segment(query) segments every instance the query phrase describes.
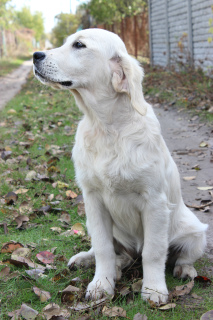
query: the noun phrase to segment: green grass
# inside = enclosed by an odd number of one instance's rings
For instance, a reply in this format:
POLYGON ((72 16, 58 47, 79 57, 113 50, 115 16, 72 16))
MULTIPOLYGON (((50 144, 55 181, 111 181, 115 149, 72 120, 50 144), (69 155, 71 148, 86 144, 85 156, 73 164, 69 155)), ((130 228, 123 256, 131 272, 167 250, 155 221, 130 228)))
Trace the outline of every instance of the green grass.
MULTIPOLYGON (((4 234, 4 228, 0 225, 0 246, 11 240, 20 242, 25 246, 31 248, 31 260, 39 262, 36 257, 37 253, 57 247, 54 253, 57 258, 64 256, 66 260, 81 250, 87 250, 91 247, 87 237, 73 236, 66 237, 52 232, 51 227, 61 227, 63 233, 74 224, 80 221, 85 227, 85 218, 78 215, 77 206, 72 206, 73 201, 66 198, 66 189, 61 189, 53 186, 52 182, 42 181, 25 181, 26 175, 31 169, 41 174, 46 173, 54 182, 61 181, 69 185, 68 189, 80 194, 79 188, 75 185, 73 164, 70 159, 71 151, 74 141, 74 133, 81 115, 76 106, 73 98, 68 91, 57 91, 43 86, 31 76, 19 95, 14 98, 0 114, 0 150, 12 150, 11 157, 6 161, 0 159, 0 223, 6 222, 8 226, 8 234, 4 234), (71 222, 67 227, 58 220, 62 213, 55 211, 45 215, 35 210, 51 203, 48 199, 49 194, 54 194, 54 200, 61 199, 58 204, 51 204, 52 208, 60 208, 71 216, 71 222), (15 215, 19 214, 22 202, 26 200, 29 207, 25 214, 30 218, 26 228, 16 229, 15 215), (21 188, 26 188, 29 192, 18 195, 18 199, 14 205, 5 205, 4 196, 10 191, 15 191, 21 188), (55 165, 61 172, 47 172, 48 162, 54 156, 58 157, 59 161, 55 165), (59 146, 62 152, 54 155, 54 149, 52 145, 59 146), (27 149, 19 143, 27 142, 31 145, 27 149)), ((69 271, 66 266, 67 261, 56 260, 54 264, 57 269, 45 271, 45 277, 36 281, 27 276, 25 267, 21 268, 10 265, 11 271, 19 271, 20 275, 6 282, 0 281, 0 319, 8 319, 7 313, 20 308, 21 304, 25 303, 41 313, 42 309, 49 303, 53 302, 62 305, 60 291, 70 284, 70 280, 78 276, 85 281, 78 285, 81 289, 83 297, 88 282, 93 278, 94 268, 69 271), (51 300, 42 303, 33 291, 33 285, 51 293, 51 300), (55 283, 51 279, 57 274, 67 269, 68 274, 55 283)), ((204 312, 212 309, 213 303, 212 286, 206 287, 196 283, 192 291, 203 298, 200 300, 193 299, 190 293, 176 301, 176 308, 166 311, 161 311, 157 309, 153 309, 146 303, 141 300, 140 294, 132 294, 126 298, 117 293, 112 301, 107 302, 107 306, 119 306, 126 310, 128 319, 132 319, 136 313, 146 314, 149 320, 154 319, 182 320, 199 319, 204 312)), ((132 268, 123 276, 117 287, 122 286, 130 286, 136 280, 142 276, 140 265, 136 269, 132 268)), ((206 257, 197 262, 196 266, 199 274, 208 276, 206 272, 211 263, 206 257)), ((169 290, 186 282, 172 278, 172 272, 169 268, 166 272, 167 283, 169 290)), ((91 319, 107 319, 101 312, 97 314, 95 310, 90 310, 91 319)), ((0 270, 5 266, 1 261, 12 257, 9 253, 0 253, 0 270)), ((79 319, 79 314, 74 311, 69 319, 79 319)))
POLYGON ((29 60, 33 57, 29 56, 21 56, 23 57, 11 58, 4 58, 0 59, 0 77, 5 76, 11 72, 15 69, 19 67, 24 61, 29 60))

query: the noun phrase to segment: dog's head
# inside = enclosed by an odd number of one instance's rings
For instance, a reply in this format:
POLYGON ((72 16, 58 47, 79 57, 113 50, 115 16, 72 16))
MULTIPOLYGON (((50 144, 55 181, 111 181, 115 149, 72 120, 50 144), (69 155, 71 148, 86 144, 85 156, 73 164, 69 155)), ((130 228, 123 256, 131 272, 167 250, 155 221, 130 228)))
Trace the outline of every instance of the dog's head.
POLYGON ((141 84, 143 76, 143 71, 136 60, 129 56, 122 40, 116 34, 100 29, 86 29, 78 32, 68 37, 64 45, 58 48, 42 52, 35 52, 33 56, 34 70, 34 74, 43 84, 47 84, 59 89, 68 89, 72 91, 78 91, 83 88, 91 91, 95 88, 102 87, 110 88, 119 93, 126 93, 130 98, 132 106, 143 116, 146 112, 146 107, 145 107, 141 84))

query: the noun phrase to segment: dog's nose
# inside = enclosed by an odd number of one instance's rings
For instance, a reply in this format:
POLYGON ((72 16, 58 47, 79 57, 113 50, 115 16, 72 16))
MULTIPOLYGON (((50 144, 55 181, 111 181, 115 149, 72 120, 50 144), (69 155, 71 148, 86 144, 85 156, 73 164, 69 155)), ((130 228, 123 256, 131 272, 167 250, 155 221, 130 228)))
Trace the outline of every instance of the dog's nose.
POLYGON ((43 52, 35 52, 33 55, 33 63, 35 63, 44 59, 45 57, 45 53, 43 52))

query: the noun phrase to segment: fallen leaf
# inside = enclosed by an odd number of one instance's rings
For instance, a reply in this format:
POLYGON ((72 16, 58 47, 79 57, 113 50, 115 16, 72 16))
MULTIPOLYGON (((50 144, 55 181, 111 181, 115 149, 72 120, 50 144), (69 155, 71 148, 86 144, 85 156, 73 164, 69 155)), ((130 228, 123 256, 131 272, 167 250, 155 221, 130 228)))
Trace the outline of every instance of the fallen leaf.
POLYGON ((66 193, 66 195, 68 199, 72 199, 77 198, 78 195, 73 191, 71 190, 67 190, 66 193))
POLYGON ((14 109, 10 109, 6 112, 9 114, 17 114, 16 110, 14 109))
POLYGON ((104 306, 102 310, 102 314, 106 316, 113 317, 126 317, 126 311, 120 307, 115 307, 117 306, 110 308, 109 308, 105 306, 104 306))
POLYGON ((213 186, 207 186, 205 187, 197 187, 197 189, 202 191, 211 190, 213 189, 213 186))
POLYGON ((14 192, 17 194, 24 194, 29 191, 27 190, 29 189, 22 188, 19 189, 14 192))
POLYGON ((142 313, 138 313, 134 316, 133 320, 148 320, 147 316, 145 315, 140 314, 142 313))
POLYGON ((22 227, 24 222, 28 222, 29 221, 29 217, 25 215, 20 215, 16 217, 15 220, 17 224, 17 227, 16 228, 18 229, 22 227))
POLYGON ((50 166, 57 164, 56 163, 60 161, 61 160, 57 157, 53 157, 49 159, 47 163, 49 167, 50 166))
POLYGON ((211 284, 212 281, 210 281, 212 280, 204 276, 198 276, 194 278, 194 281, 208 285, 211 284))
POLYGON ((172 309, 176 307, 176 304, 174 303, 171 303, 158 307, 159 310, 167 310, 172 309))
POLYGON ((73 233, 75 234, 83 236, 85 235, 85 232, 82 224, 81 223, 77 223, 75 224, 71 227, 71 231, 75 232, 73 233))
POLYGON ((19 267, 23 267, 24 266, 28 268, 29 267, 34 269, 37 268, 44 270, 45 270, 45 267, 32 261, 28 258, 24 257, 18 257, 14 260, 15 259, 7 259, 3 260, 3 264, 4 263, 15 265, 19 267))
POLYGON ((36 171, 32 170, 28 172, 25 179, 26 181, 30 181, 35 178, 36 178, 36 173, 37 175, 36 171))
POLYGON ((20 315, 25 319, 28 320, 32 320, 36 318, 38 314, 38 311, 35 310, 31 308, 25 304, 22 304, 20 311, 20 315))
POLYGON ((31 206, 27 201, 24 201, 20 204, 19 209, 20 213, 22 214, 32 211, 32 207, 31 206))
POLYGON ((191 281, 185 284, 180 286, 176 286, 174 290, 170 293, 171 297, 176 297, 185 295, 190 293, 192 289, 194 286, 194 280, 191 281))
POLYGON ((133 283, 131 287, 133 292, 141 292, 142 286, 142 281, 144 280, 141 279, 137 281, 138 282, 133 283))
POLYGON ((38 269, 32 269, 30 270, 25 270, 26 273, 31 277, 36 280, 39 279, 44 272, 44 270, 38 269))
POLYGON ((200 300, 204 299, 202 297, 197 295, 196 293, 193 293, 191 294, 192 298, 200 300))
POLYGON ((62 229, 59 227, 52 227, 50 228, 53 232, 60 233, 61 233, 62 229))
POLYGON ((104 303, 105 303, 108 298, 106 297, 92 302, 90 303, 88 303, 80 302, 75 305, 71 307, 68 308, 75 311, 83 311, 88 310, 103 304, 104 303))
POLYGON ((31 253, 31 250, 28 248, 20 248, 16 249, 13 253, 12 252, 11 259, 16 260, 18 256, 19 257, 29 257, 31 253))
POLYGON ((63 303, 67 303, 72 304, 74 302, 76 295, 76 293, 80 291, 80 289, 71 285, 70 285, 64 289, 61 293, 62 293, 61 298, 61 302, 63 303))
POLYGON ((70 215, 71 214, 65 213, 63 214, 62 214, 60 218, 59 217, 58 221, 65 222, 67 224, 69 224, 71 220, 70 215))
POLYGON ((5 196, 5 202, 7 205, 11 205, 15 203, 18 199, 18 197, 16 193, 12 192, 8 192, 5 196))
POLYGON ((59 316, 67 318, 70 317, 70 312, 66 309, 61 309, 60 306, 54 303, 50 303, 52 304, 48 304, 44 309, 43 307, 43 312, 47 320, 49 320, 53 317, 59 316))
POLYGON ((19 320, 19 316, 20 316, 21 309, 17 309, 19 310, 15 310, 13 311, 8 313, 8 316, 12 318, 11 320, 19 320))
POLYGON ((59 189, 68 188, 69 186, 69 185, 63 182, 59 181, 57 181, 57 186, 59 189))
POLYGON ((213 318, 213 310, 211 310, 207 312, 201 316, 200 320, 212 320, 213 318))
POLYGON ((79 216, 85 216, 86 212, 85 214, 85 206, 84 202, 80 202, 78 205, 77 212, 79 216))
POLYGON ((9 159, 12 153, 12 151, 3 151, 1 154, 1 159, 5 161, 9 159))
POLYGON ((4 279, 5 277, 9 275, 10 271, 10 268, 7 266, 3 268, 0 272, 0 279, 4 279))
POLYGON ((189 181, 197 179, 196 178, 196 176, 187 176, 182 178, 184 179, 182 180, 189 181))
POLYGON ((45 302, 51 298, 51 296, 49 292, 42 290, 37 287, 33 287, 33 290, 36 295, 40 297, 40 301, 43 302, 45 302))
POLYGON ((199 146, 202 147, 208 147, 208 143, 204 141, 202 142, 201 142, 199 146))
POLYGON ((54 276, 51 280, 54 282, 58 281, 65 278, 66 277, 67 277, 69 273, 67 269, 64 270, 54 276))
POLYGON ((4 243, 1 250, 1 253, 11 253, 17 249, 19 248, 23 248, 24 247, 21 243, 12 241, 9 242, 5 243, 4 243))
POLYGON ((53 255, 54 254, 48 251, 41 251, 43 252, 38 252, 40 253, 36 254, 37 259, 43 263, 46 264, 52 264, 54 261, 55 256, 53 255))

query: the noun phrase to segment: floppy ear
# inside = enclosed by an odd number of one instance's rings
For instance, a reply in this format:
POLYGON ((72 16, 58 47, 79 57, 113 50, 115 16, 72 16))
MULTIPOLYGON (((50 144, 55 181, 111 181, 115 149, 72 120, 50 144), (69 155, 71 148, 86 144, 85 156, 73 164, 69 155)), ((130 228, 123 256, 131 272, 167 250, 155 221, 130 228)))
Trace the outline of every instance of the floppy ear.
POLYGON ((132 106, 135 110, 142 115, 145 115, 147 110, 145 101, 143 96, 142 87, 143 71, 136 60, 127 54, 123 53, 116 57, 115 57, 110 60, 110 65, 113 73, 112 78, 112 83, 113 87, 116 92, 124 92, 128 94, 130 98, 132 106))

